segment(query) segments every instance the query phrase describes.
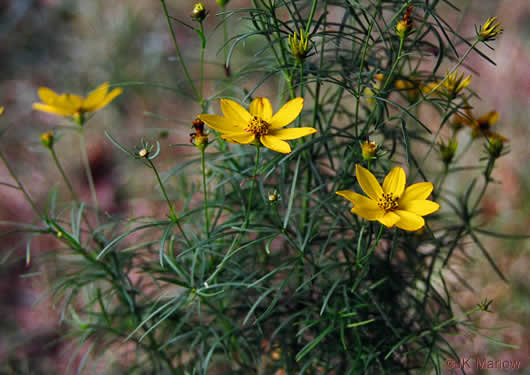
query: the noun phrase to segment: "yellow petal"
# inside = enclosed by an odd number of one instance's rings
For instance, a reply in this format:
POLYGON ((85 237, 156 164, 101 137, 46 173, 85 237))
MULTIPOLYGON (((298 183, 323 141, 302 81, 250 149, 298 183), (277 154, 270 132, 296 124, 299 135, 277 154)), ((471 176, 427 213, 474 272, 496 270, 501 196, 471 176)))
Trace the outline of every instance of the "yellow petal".
POLYGON ((367 220, 371 221, 378 220, 385 215, 385 211, 378 206, 375 201, 369 200, 370 204, 356 204, 351 210, 351 212, 358 215, 367 220))
POLYGON ((498 121, 499 117, 499 113, 495 111, 491 111, 486 114, 478 118, 477 121, 478 122, 481 124, 487 124, 490 126, 492 126, 498 121))
POLYGON ((371 198, 377 202, 382 195, 383 191, 380 185, 377 181, 374 175, 369 171, 360 165, 358 163, 356 166, 356 176, 359 183, 364 192, 371 198))
POLYGON ((345 190, 343 191, 337 191, 336 194, 341 196, 347 199, 354 204, 366 204, 364 205, 371 204, 368 202, 376 202, 360 194, 350 191, 345 190))
POLYGON ((282 153, 290 153, 291 149, 290 145, 286 142, 274 136, 270 135, 264 135, 260 137, 260 139, 261 143, 266 147, 274 151, 282 153))
POLYGON ((1 116, 4 112, 4 107, 2 106, 0 106, 0 114, 1 116))
POLYGON ((415 231, 421 229, 425 224, 424 219, 420 216, 410 212, 401 210, 392 211, 399 216, 400 220, 395 224, 397 227, 407 231, 415 231))
POLYGON ((384 214, 384 215, 377 219, 379 222, 389 228, 393 227, 397 223, 400 221, 400 217, 398 215, 393 212, 389 211, 384 214))
POLYGON ((221 109, 223 113, 226 118, 232 120, 232 121, 241 125, 241 127, 245 127, 250 123, 251 116, 247 110, 235 101, 227 99, 220 99, 221 109))
POLYGON ((428 200, 409 200, 399 205, 399 209, 406 211, 411 212, 417 215, 423 216, 428 215, 439 210, 440 207, 438 203, 428 200))
POLYGON ((93 112, 98 110, 106 106, 107 105, 124 91, 120 88, 116 88, 111 91, 103 100, 93 107, 90 111, 93 112))
POLYGON ((108 91, 108 86, 109 86, 108 82, 105 82, 89 94, 83 102, 82 109, 86 112, 94 112, 93 108, 95 107, 104 100, 106 95, 108 91))
POLYGON ((280 138, 282 140, 292 140, 300 138, 317 132, 317 130, 313 128, 309 127, 303 127, 299 128, 293 128, 285 129, 271 130, 269 134, 276 137, 280 138))
POLYGON ((221 138, 226 140, 229 142, 239 144, 248 144, 252 143, 255 139, 255 135, 253 133, 247 132, 243 132, 241 133, 233 133, 222 135, 221 138))
POLYGON ((433 184, 429 182, 420 182, 422 183, 417 183, 407 187, 404 193, 400 198, 399 205, 405 204, 405 202, 415 200, 426 200, 431 193, 433 189, 433 184))
POLYGON ((70 108, 76 112, 80 110, 81 110, 82 105, 83 101, 83 98, 77 95, 71 94, 64 94, 59 97, 59 98, 57 103, 55 104, 66 108, 70 108))
POLYGON ((398 198, 402 195, 405 188, 406 180, 406 176, 404 170, 400 167, 394 167, 390 172, 385 178, 383 185, 383 191, 388 194, 392 193, 393 196, 398 198))
POLYGON ((48 88, 44 87, 40 87, 38 91, 38 94, 40 98, 44 104, 52 105, 56 103, 59 98, 59 95, 52 90, 48 88))
POLYGON ((259 97, 253 100, 250 106, 250 113, 252 116, 256 116, 267 122, 271 121, 272 115, 272 107, 270 102, 267 98, 259 97))
POLYGON ((292 122, 298 117, 301 112, 303 107, 304 99, 300 97, 289 101, 274 115, 270 121, 271 129, 278 129, 286 126, 292 122))
POLYGON ((226 118, 218 115, 201 114, 197 117, 207 124, 211 128, 222 133, 240 133, 244 132, 245 128, 239 123, 237 123, 226 118))
POLYGON ((35 111, 36 110, 44 112, 51 113, 63 116, 72 116, 75 112, 70 109, 41 103, 33 103, 32 107, 35 111))

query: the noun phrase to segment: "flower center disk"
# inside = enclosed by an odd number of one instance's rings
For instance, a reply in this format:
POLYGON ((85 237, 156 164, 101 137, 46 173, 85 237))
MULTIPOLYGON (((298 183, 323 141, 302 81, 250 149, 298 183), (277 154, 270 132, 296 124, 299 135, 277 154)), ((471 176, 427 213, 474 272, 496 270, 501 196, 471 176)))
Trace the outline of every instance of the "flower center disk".
POLYGON ((387 211, 397 209, 399 205, 398 202, 398 198, 394 197, 392 193, 383 193, 381 198, 379 199, 377 203, 379 207, 387 211))
POLYGON ((258 136, 265 135, 267 135, 269 131, 270 124, 265 121, 264 120, 257 116, 253 116, 253 117, 245 130, 245 131, 250 132, 258 136))

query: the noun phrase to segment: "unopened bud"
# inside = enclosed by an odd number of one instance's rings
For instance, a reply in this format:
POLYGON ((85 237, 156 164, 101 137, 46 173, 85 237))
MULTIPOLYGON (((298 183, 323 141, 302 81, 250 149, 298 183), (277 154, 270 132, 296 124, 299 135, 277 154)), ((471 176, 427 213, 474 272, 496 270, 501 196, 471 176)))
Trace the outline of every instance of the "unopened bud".
POLYGON ((149 152, 146 148, 143 148, 139 150, 138 155, 142 158, 146 158, 148 156, 149 152))
POLYGON ((203 4, 201 2, 197 3, 196 3, 192 11, 191 15, 192 19, 198 22, 202 22, 206 17, 207 13, 205 8, 203 4))
POLYGON ((50 149, 52 149, 54 144, 54 132, 50 131, 51 132, 47 132, 40 135, 41 142, 44 147, 50 149))
POLYGON ((366 141, 365 142, 361 144, 362 154, 363 159, 366 160, 370 160, 375 158, 376 156, 377 149, 378 145, 374 142, 366 141))

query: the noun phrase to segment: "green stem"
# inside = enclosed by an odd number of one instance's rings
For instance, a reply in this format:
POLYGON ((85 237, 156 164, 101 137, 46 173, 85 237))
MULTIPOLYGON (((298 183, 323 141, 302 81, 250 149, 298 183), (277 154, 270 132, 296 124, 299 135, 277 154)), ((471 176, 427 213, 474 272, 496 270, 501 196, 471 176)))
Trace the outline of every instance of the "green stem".
POLYGON ((178 218, 172 205, 169 199, 165 188, 162 182, 159 174, 154 164, 150 159, 146 159, 148 163, 154 172, 159 185, 170 210, 169 218, 176 224, 183 237, 191 248, 191 243, 189 240, 180 224, 179 218, 178 218))
POLYGON ((256 145, 256 157, 254 170, 251 182, 251 185, 249 194, 249 198, 246 211, 244 224, 242 229, 246 229, 248 225, 250 215, 250 211, 252 203, 252 200, 255 182, 256 177, 259 164, 260 152, 260 145, 256 145))
POLYGON ((253 176, 252 177, 251 185, 249 194, 249 198, 245 215, 244 223, 240 232, 233 242, 222 261, 218 264, 215 271, 210 275, 206 281, 209 284, 223 268, 227 260, 231 257, 233 252, 237 249, 242 239, 244 233, 248 226, 252 201, 254 186, 255 179, 257 174, 259 163, 260 153, 260 149, 261 145, 257 145, 256 154, 256 158, 253 176))
POLYGON ((177 42, 175 33, 173 27, 171 23, 171 19, 169 15, 165 0, 160 0, 162 5, 163 9, 168 25, 174 44, 178 59, 183 69, 185 75, 189 83, 197 98, 200 96, 191 77, 188 71, 183 59, 177 42))
POLYGON ((49 148, 51 156, 55 163, 57 168, 59 171, 71 195, 73 199, 77 202, 79 202, 79 199, 72 186, 64 171, 64 170, 58 159, 55 151, 53 148, 49 148))
MULTIPOLYGON (((80 201, 71 184, 63 168, 58 159, 55 151, 53 148, 49 148, 53 160, 54 160, 55 164, 61 175, 72 197, 76 202, 80 202, 80 201)), ((82 215, 82 216, 89 229, 92 231, 92 228, 84 211, 82 215)))
POLYGON ((84 130, 81 126, 80 131, 80 144, 82 160, 87 178, 92 199, 94 206, 97 220, 99 224, 99 206, 93 177, 89 162, 86 145, 84 134, 84 130))
POLYGON ((312 8, 311 8, 309 16, 307 22, 305 30, 306 35, 308 34, 315 14, 317 4, 317 0, 313 0, 312 8))
POLYGON ((200 104, 202 112, 206 111, 205 110, 204 101, 204 57, 206 45, 206 38, 204 34, 204 30, 203 23, 201 20, 200 23, 201 50, 200 57, 200 104))
POLYGON ((405 38, 400 38, 400 42, 397 57, 393 65, 392 66, 391 70, 387 76, 384 84, 382 88, 383 92, 391 81, 395 70, 402 56, 401 55, 403 49, 404 41, 405 38))
POLYGON ((209 237, 209 225, 208 204, 207 187, 206 178, 205 157, 205 150, 203 147, 201 150, 201 158, 202 176, 203 184, 204 204, 205 226, 205 228, 206 236, 209 237))
POLYGON ((366 57, 369 42, 372 29, 375 22, 375 18, 377 15, 378 10, 376 8, 376 13, 375 13, 371 22, 370 23, 363 48, 359 70, 357 86, 358 87, 357 94, 357 99, 355 113, 355 136, 357 137, 359 136, 358 131, 359 116, 359 112, 361 93, 361 88, 362 74, 366 57))
POLYGON ((12 178, 14 179, 17 184, 19 188, 23 193, 26 199, 36 214, 44 220, 44 216, 39 210, 22 184, 10 166, 2 152, 0 152, 0 158, 6 167, 12 178))
POLYGON ((380 224, 380 228, 375 241, 374 243, 366 255, 361 259, 360 263, 361 263, 371 255, 377 246, 382 234, 384 228, 384 224, 380 224))

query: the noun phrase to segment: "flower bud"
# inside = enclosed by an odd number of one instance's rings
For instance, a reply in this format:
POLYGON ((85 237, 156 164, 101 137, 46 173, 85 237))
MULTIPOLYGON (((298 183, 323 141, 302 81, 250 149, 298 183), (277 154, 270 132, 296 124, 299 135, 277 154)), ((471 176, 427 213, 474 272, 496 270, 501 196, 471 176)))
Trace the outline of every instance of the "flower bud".
POLYGON ((374 142, 366 141, 365 142, 361 144, 362 154, 363 159, 367 161, 368 160, 374 159, 376 156, 377 149, 378 145, 374 142))
POLYGON ((504 147, 504 143, 502 138, 496 137, 491 137, 487 146, 486 147, 487 152, 489 155, 491 159, 498 159, 501 155, 502 157, 502 152, 504 147))
POLYGON ((397 25, 396 26, 396 32, 398 36, 402 39, 404 39, 411 31, 412 27, 412 23, 410 17, 412 12, 413 6, 409 6, 407 9, 405 14, 402 20, 398 21, 397 25))
POLYGON ((455 139, 450 139, 447 143, 443 142, 443 141, 439 143, 439 147, 441 158, 445 165, 449 165, 452 161, 456 153, 458 147, 458 143, 455 139))
POLYGON ((225 7, 229 2, 229 0, 216 0, 217 4, 222 7, 225 7))
POLYGON ((40 135, 41 142, 44 147, 50 149, 52 149, 54 144, 54 132, 52 131, 48 132, 47 132, 40 135))
POLYGON ((206 18, 207 14, 206 10, 204 6, 201 2, 197 3, 196 3, 192 11, 191 15, 192 19, 198 22, 201 22, 206 18))
POLYGON ((288 36, 289 45, 292 55, 296 58, 298 62, 302 62, 307 55, 309 51, 309 46, 308 42, 309 42, 307 33, 305 33, 303 29, 300 29, 300 33, 298 36, 297 32, 288 36))

